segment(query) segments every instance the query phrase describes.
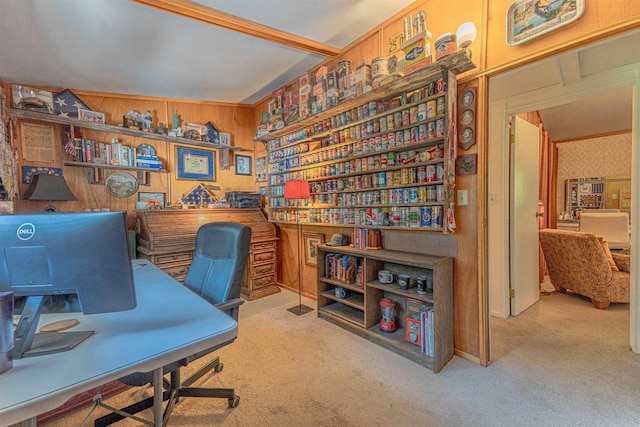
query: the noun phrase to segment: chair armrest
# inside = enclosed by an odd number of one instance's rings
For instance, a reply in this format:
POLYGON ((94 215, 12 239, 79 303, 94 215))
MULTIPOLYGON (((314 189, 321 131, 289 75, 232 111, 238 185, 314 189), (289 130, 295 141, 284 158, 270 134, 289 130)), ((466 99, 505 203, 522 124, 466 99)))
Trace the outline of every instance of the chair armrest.
POLYGON ((625 272, 630 273, 630 255, 624 254, 617 254, 619 253, 612 252, 612 257, 614 261, 618 267, 619 270, 625 272))
POLYGON ((215 307, 219 309, 224 312, 227 312, 238 307, 244 303, 245 301, 241 298, 236 298, 221 303, 215 304, 215 307))

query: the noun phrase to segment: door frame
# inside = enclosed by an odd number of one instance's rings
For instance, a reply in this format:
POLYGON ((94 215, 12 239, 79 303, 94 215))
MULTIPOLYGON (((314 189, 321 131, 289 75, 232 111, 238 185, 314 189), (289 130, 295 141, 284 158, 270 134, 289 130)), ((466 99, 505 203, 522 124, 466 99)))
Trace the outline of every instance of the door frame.
MULTIPOLYGON (((519 114, 564 104, 611 91, 628 88, 633 91, 632 144, 632 194, 638 195, 640 190, 640 147, 638 147, 638 126, 640 122, 640 63, 611 69, 564 84, 558 84, 539 88, 523 93, 515 93, 519 88, 502 92, 504 96, 499 99, 492 99, 492 85, 500 83, 500 79, 503 75, 489 77, 488 138, 488 195, 487 218, 489 305, 489 315, 508 318, 509 300, 509 269, 510 261, 509 240, 509 202, 508 198, 510 182, 509 172, 508 117, 519 114)), ((630 343, 632 351, 640 354, 640 319, 638 309, 640 302, 637 283, 637 273, 640 260, 639 246, 640 236, 640 227, 634 226, 632 229, 630 313, 630 343)), ((640 211, 640 197, 633 197, 631 207, 631 224, 640 224, 636 219, 640 211)), ((525 67, 504 74, 514 75, 525 67)))

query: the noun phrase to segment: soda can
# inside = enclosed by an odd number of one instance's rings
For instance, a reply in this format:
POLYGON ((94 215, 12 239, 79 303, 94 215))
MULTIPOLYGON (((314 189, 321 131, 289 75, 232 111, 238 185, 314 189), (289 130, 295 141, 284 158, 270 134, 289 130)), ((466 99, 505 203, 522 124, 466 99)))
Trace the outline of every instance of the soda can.
POLYGON ((422 207, 421 210, 421 227, 431 227, 431 211, 432 211, 431 207, 422 207))
POLYGON ((436 181, 436 166, 434 165, 427 165, 426 168, 426 176, 427 182, 431 182, 436 181))
POLYGON ((386 155, 383 154, 380 158, 380 168, 386 168, 388 164, 388 160, 386 155))
POLYGON ((410 168, 409 171, 409 184, 415 184, 417 181, 417 173, 416 168, 410 168))
POLYGON ((378 175, 378 187, 386 187, 387 183, 386 182, 386 176, 387 176, 385 172, 379 172, 378 175))
POLYGON ((403 191, 400 187, 400 189, 394 189, 394 203, 402 203, 403 197, 403 191))
POLYGON ((387 132, 388 128, 386 117, 387 116, 382 116, 380 119, 379 131, 382 132, 387 132))
POLYGON ((409 175, 408 168, 403 168, 405 169, 401 169, 401 185, 407 185, 409 182, 409 175))
POLYGON ((400 186, 401 184, 401 172, 399 171, 394 171, 393 174, 393 186, 396 187, 400 186))
POLYGON ((438 206, 433 206, 432 208, 431 221, 431 227, 434 228, 441 228, 443 224, 443 211, 442 207, 438 206))
POLYGON ((409 203, 417 203, 418 201, 418 189, 415 187, 413 187, 409 189, 409 203))
POLYGON ((376 103, 375 101, 371 101, 370 103, 369 101, 369 116, 371 117, 376 115, 377 114, 376 103))
POLYGON ((436 188, 436 201, 439 202, 443 202, 445 198, 444 190, 444 186, 442 185, 437 185, 436 188))
POLYGON ((403 138, 404 132, 402 131, 397 131, 395 135, 395 145, 398 146, 403 145, 403 138))
POLYGON ((421 212, 419 207, 410 207, 409 210, 409 227, 416 228, 420 227, 421 225, 421 212))
POLYGON ((420 166, 418 167, 417 168, 417 182, 422 183, 427 182, 426 167, 424 166, 420 166))
POLYGON ((389 194, 387 190, 382 190, 380 193, 380 203, 383 204, 388 204, 389 202, 388 196, 389 194))
POLYGON ((437 191, 435 187, 436 186, 428 186, 427 189, 427 202, 436 202, 437 198, 437 191))
POLYGON ((444 164, 440 163, 436 165, 436 180, 438 181, 442 181, 444 178, 444 164))
POLYGON ((402 189, 402 203, 409 203, 410 195, 410 189, 405 187, 405 188, 402 189))
POLYGON ((375 136, 374 148, 375 146, 375 151, 380 151, 382 148, 382 140, 381 136, 377 136, 376 138, 375 136))
POLYGON ((373 121, 373 133, 378 133, 381 131, 380 124, 380 120, 378 119, 374 120, 373 121))
POLYGON ((423 186, 420 186, 418 190, 418 201, 422 203, 426 202, 427 200, 427 188, 423 186))
POLYGON ((387 153, 387 162, 389 166, 393 166, 395 165, 396 153, 394 152, 391 152, 387 153))
POLYGON ((409 129, 411 130, 410 131, 411 143, 416 143, 418 140, 418 127, 413 127, 409 129))

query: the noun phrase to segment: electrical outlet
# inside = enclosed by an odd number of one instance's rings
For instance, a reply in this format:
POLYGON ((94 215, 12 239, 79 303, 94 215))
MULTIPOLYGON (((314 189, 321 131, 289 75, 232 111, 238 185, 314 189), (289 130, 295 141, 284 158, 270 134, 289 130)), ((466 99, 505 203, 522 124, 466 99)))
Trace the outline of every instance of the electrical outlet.
POLYGON ((458 201, 457 202, 458 206, 468 206, 468 190, 458 190, 457 193, 457 197, 458 201))

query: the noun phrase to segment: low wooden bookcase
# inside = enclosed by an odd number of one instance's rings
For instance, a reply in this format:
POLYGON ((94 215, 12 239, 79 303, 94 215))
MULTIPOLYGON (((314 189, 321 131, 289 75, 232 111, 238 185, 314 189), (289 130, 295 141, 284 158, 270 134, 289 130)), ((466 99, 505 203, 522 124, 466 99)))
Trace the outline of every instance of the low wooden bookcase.
POLYGON ((453 357, 453 258, 435 256, 388 250, 361 250, 346 246, 334 247, 321 244, 318 249, 317 312, 319 316, 431 369, 437 374, 453 357), (406 298, 432 304, 434 313, 433 328, 434 356, 430 357, 423 353, 420 346, 405 340, 406 298), (416 287, 411 287, 407 290, 400 289, 397 280, 389 284, 380 283, 377 272, 382 269, 390 270, 393 275, 402 273, 411 275, 413 284, 418 275, 424 274, 431 275, 433 279, 433 290, 425 294, 418 294, 416 287), (327 256, 332 254, 346 255, 355 257, 360 268, 355 283, 330 277, 327 267, 327 256), (380 302, 381 298, 388 298, 395 302, 395 332, 384 332, 380 330, 381 311, 380 302), (336 295, 336 285, 344 288, 348 294, 345 298, 336 295))

